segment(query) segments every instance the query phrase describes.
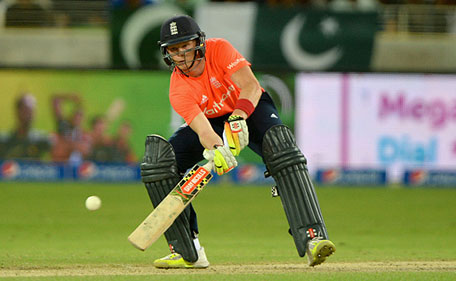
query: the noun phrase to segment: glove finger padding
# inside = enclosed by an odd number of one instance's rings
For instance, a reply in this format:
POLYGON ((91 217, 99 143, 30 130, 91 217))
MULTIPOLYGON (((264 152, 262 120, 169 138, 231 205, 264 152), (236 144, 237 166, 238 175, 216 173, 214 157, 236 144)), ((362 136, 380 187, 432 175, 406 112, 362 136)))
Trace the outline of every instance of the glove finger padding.
POLYGON ((249 136, 247 124, 245 120, 240 116, 236 115, 232 115, 227 120, 224 125, 224 131, 223 136, 226 143, 229 147, 231 151, 234 156, 238 156, 243 148, 248 145, 249 140, 249 136))
POLYGON ((205 149, 203 153, 204 158, 209 161, 214 161, 214 170, 218 175, 222 175, 228 172, 234 168, 238 165, 237 161, 233 155, 228 147, 224 146, 219 146, 213 150, 209 150, 205 149))

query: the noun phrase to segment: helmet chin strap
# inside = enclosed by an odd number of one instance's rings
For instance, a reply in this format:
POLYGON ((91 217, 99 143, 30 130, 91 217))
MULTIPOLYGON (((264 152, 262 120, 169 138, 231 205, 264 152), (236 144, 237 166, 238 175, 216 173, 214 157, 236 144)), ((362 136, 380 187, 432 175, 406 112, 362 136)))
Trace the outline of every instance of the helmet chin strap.
POLYGON ((188 76, 188 73, 190 73, 192 68, 195 63, 196 60, 194 59, 189 67, 187 64, 187 62, 185 62, 185 64, 187 67, 187 71, 183 71, 183 70, 179 68, 182 73, 187 76, 188 76))
POLYGON ((176 65, 177 67, 181 72, 183 74, 188 77, 189 77, 188 73, 190 73, 196 61, 198 61, 198 66, 200 62, 201 64, 201 60, 205 57, 196 58, 197 54, 197 50, 194 50, 195 54, 195 60, 194 58, 190 66, 187 65, 187 62, 185 62, 185 64, 187 67, 187 71, 184 71, 176 65))

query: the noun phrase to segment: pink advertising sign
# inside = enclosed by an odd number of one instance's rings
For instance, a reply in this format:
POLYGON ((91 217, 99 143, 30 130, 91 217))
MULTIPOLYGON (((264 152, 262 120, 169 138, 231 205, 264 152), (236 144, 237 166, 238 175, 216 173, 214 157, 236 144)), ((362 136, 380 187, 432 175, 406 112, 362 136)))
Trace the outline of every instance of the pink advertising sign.
POLYGON ((386 168, 392 181, 399 181, 405 168, 456 169, 456 75, 394 74, 340 74, 300 73, 296 83, 296 132, 298 143, 308 159, 309 168, 312 172, 319 168, 338 167, 361 168, 386 168))

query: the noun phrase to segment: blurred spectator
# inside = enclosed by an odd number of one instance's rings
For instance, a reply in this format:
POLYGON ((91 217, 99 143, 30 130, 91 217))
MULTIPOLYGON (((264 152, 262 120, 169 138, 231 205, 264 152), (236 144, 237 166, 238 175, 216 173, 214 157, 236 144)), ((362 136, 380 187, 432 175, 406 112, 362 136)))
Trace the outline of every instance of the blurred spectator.
POLYGON ((2 137, 0 143, 0 159, 20 159, 35 160, 42 159, 50 149, 51 144, 48 136, 36 130, 32 130, 32 124, 34 119, 36 107, 36 100, 34 96, 30 94, 24 94, 17 99, 15 105, 16 126, 10 135, 2 137))
POLYGON ((111 3, 113 7, 118 8, 132 8, 132 9, 140 7, 146 5, 151 4, 155 4, 159 2, 159 0, 111 0, 111 3))
POLYGON ((352 11, 355 9, 356 1, 350 0, 331 0, 328 4, 329 9, 333 10, 337 12, 343 12, 352 11))
POLYGON ((33 0, 16 0, 13 4, 9 5, 6 11, 6 16, 5 25, 8 27, 26 27, 49 26, 50 24, 49 18, 50 16, 49 11, 42 6, 37 2, 33 0))
POLYGON ((309 5, 312 2, 309 0, 263 0, 259 1, 256 1, 261 3, 263 2, 270 6, 275 7, 293 7, 309 5))
POLYGON ((364 12, 371 11, 375 11, 379 9, 380 7, 380 3, 376 0, 357 0, 356 3, 356 7, 358 11, 366 11, 364 12))
POLYGON ((91 149, 87 159, 88 160, 100 163, 108 162, 115 163, 135 163, 137 159, 130 146, 129 139, 132 131, 131 124, 126 121, 122 122, 120 125, 116 135, 112 138, 106 133, 107 123, 105 116, 98 115, 92 121, 92 130, 90 134, 91 149))
POLYGON ((113 144, 114 150, 112 162, 119 162, 134 163, 138 160, 132 149, 129 140, 131 136, 132 132, 132 127, 129 121, 123 120, 119 126, 117 133, 113 139, 113 144))
POLYGON ((107 22, 109 12, 108 5, 108 1, 104 0, 53 0, 53 11, 55 19, 55 24, 62 27, 69 26, 104 26, 107 22))
POLYGON ((54 95, 52 99, 52 105, 57 128, 54 145, 52 148, 52 160, 60 162, 65 162, 69 161, 73 164, 79 164, 88 155, 90 146, 88 135, 83 131, 82 122, 84 115, 80 98, 75 94, 69 94, 67 95, 54 95), (72 107, 72 112, 67 118, 64 114, 64 103, 71 103, 72 107))
POLYGON ((106 131, 107 129, 107 121, 105 116, 98 115, 93 118, 91 122, 90 141, 90 151, 86 159, 96 162, 112 162, 113 153, 113 149, 112 142, 106 131))
POLYGON ((448 32, 452 34, 456 34, 456 12, 452 13, 454 14, 449 14, 447 15, 448 27, 448 32))

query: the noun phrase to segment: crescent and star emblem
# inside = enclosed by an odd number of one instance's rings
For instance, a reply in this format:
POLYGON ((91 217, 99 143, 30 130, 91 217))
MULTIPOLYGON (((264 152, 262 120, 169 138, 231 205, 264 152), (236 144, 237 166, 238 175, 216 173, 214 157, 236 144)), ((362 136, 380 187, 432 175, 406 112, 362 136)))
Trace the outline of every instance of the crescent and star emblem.
MULTIPOLYGON (((120 49, 123 57, 126 63, 129 68, 136 69, 141 67, 141 63, 139 55, 139 49, 141 42, 150 30, 161 25, 163 21, 174 15, 183 13, 183 11, 177 7, 170 5, 165 5, 161 6, 147 6, 140 9, 129 18, 125 23, 120 33, 120 49)), ((323 70, 327 69, 336 63, 342 56, 344 51, 339 47, 334 47, 326 51, 317 54, 313 54, 308 52, 302 48, 299 42, 299 35, 305 22, 305 17, 298 14, 286 25, 280 39, 283 55, 290 66, 298 70, 323 70)), ((326 35, 333 35, 338 30, 338 23, 330 17, 321 22, 321 26, 322 32, 326 35)), ((161 54, 157 55, 161 58, 161 54)))
MULTIPOLYGON (((298 70, 324 70, 329 68, 335 64, 342 56, 343 52, 341 48, 336 46, 326 51, 316 54, 309 53, 301 47, 299 40, 299 35, 305 22, 305 17, 299 14, 298 14, 286 25, 281 36, 281 48, 284 56, 289 65, 298 70)), ((327 18, 321 22, 320 26, 324 35, 330 35, 336 33, 339 24, 332 18, 327 18)))
POLYGON ((185 13, 180 9, 171 5, 163 5, 159 6, 153 5, 148 5, 136 11, 125 23, 120 33, 120 49, 123 57, 126 63, 129 68, 136 69, 141 67, 141 63, 139 55, 139 49, 141 42, 149 31, 150 32, 154 27, 161 26, 161 23, 173 15, 185 13))

